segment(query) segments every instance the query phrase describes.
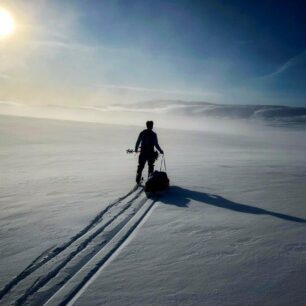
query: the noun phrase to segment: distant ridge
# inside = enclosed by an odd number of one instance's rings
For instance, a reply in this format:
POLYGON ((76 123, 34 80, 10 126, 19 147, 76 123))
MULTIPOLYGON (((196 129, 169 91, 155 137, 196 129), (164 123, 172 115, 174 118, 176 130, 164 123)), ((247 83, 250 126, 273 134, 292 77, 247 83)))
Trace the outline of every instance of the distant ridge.
POLYGON ((178 101, 164 100, 159 100, 157 101, 153 101, 129 104, 129 107, 121 105, 121 111, 125 108, 130 110, 131 112, 133 108, 144 111, 157 111, 163 113, 202 117, 209 117, 231 119, 245 119, 256 120, 256 119, 268 121, 279 121, 295 123, 306 123, 306 108, 302 107, 295 107, 276 105, 252 105, 230 104, 215 104, 207 102, 190 101, 192 102, 177 100, 178 101))
POLYGON ((201 128, 205 120, 210 121, 208 119, 225 122, 252 122, 258 124, 277 126, 300 127, 304 129, 306 126, 306 107, 295 107, 276 105, 253 105, 231 104, 218 104, 202 101, 160 100, 154 100, 152 101, 120 104, 70 105, 49 104, 45 105, 30 105, 8 101, 0 101, 0 114, 17 116, 60 119, 68 120, 122 124, 142 125, 145 119, 151 117, 157 117, 167 127, 172 119, 172 126, 176 126, 177 118, 183 117, 189 119, 189 123, 194 123, 201 128))

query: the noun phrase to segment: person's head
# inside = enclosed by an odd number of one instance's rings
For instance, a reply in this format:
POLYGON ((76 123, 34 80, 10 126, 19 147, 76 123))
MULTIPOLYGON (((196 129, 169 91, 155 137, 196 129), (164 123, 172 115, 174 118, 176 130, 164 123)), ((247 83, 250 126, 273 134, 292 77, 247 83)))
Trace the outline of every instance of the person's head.
POLYGON ((147 129, 152 130, 153 128, 153 123, 154 125, 153 121, 147 121, 146 123, 147 129))

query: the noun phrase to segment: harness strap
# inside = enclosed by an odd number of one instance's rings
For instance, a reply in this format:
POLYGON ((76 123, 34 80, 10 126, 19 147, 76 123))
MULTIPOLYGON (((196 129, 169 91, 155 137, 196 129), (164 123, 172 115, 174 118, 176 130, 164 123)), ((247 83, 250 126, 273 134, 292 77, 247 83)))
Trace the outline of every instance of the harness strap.
POLYGON ((165 158, 163 154, 160 165, 160 172, 162 170, 162 166, 164 166, 165 172, 167 172, 165 158))

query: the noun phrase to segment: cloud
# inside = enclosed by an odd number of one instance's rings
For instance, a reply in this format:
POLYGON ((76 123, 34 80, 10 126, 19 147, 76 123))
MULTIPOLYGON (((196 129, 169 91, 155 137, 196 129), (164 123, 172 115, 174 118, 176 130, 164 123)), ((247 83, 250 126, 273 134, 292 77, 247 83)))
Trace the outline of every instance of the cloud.
POLYGON ((302 51, 304 52, 300 53, 297 55, 290 58, 276 69, 276 70, 271 73, 268 74, 260 77, 257 79, 266 79, 273 78, 281 74, 282 74, 292 67, 298 65, 306 59, 306 51, 302 51))
POLYGON ((104 84, 101 87, 110 89, 114 89, 141 92, 151 92, 165 94, 179 94, 195 96, 219 96, 220 94, 216 92, 206 91, 186 91, 182 90, 162 89, 152 88, 142 87, 132 86, 128 86, 112 85, 104 84))
POLYGON ((35 39, 31 40, 27 40, 22 43, 40 47, 53 48, 60 48, 69 49, 82 52, 83 51, 94 51, 95 49, 93 47, 81 44, 60 40, 48 40, 38 39, 35 39))

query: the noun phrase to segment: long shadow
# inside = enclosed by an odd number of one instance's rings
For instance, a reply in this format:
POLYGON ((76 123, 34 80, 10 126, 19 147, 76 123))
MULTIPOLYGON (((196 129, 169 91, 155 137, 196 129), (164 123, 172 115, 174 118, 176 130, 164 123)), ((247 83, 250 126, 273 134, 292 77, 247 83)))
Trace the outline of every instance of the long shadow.
POLYGON ((200 192, 186 189, 176 186, 171 186, 168 193, 159 199, 159 201, 166 204, 173 205, 181 207, 188 207, 189 201, 193 200, 218 207, 231 210, 242 213, 261 215, 268 215, 285 220, 295 222, 302 223, 306 223, 306 220, 301 218, 296 217, 271 211, 256 207, 244 204, 234 202, 222 197, 217 195, 200 192))

